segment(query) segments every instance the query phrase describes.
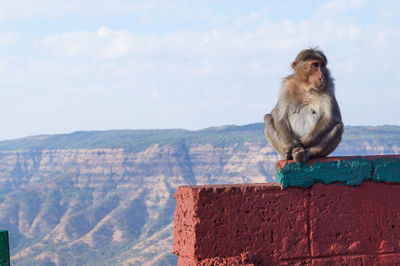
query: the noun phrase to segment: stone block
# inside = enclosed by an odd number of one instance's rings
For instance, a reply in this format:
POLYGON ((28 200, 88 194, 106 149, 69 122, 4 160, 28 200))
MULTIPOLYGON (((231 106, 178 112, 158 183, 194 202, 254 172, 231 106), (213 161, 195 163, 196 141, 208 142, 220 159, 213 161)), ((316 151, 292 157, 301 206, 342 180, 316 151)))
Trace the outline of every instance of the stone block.
POLYGON ((221 257, 225 258, 238 256, 249 251, 252 255, 251 262, 267 265, 276 260, 282 260, 300 256, 310 256, 308 240, 307 207, 307 196, 304 189, 298 188, 283 190, 272 184, 250 184, 246 185, 204 186, 181 187, 174 196, 179 200, 189 201, 188 205, 193 206, 195 212, 190 212, 185 209, 181 209, 179 202, 174 216, 180 218, 174 224, 174 253, 180 256, 201 260, 209 258, 221 257), (189 229, 190 233, 184 233, 185 241, 178 235, 189 229), (185 217, 186 222, 182 222, 183 213, 187 213, 185 217))
POLYGON ((315 184, 311 190, 310 215, 310 224, 311 232, 310 237, 312 257, 351 254, 366 254, 399 252, 400 236, 400 184, 379 184, 372 182, 364 182, 358 187, 351 187, 343 185, 331 185, 315 184))
POLYGON ((279 185, 284 189, 288 187, 309 187, 316 183, 322 183, 326 184, 335 183, 342 183, 351 186, 356 186, 360 184, 364 181, 372 180, 376 182, 387 182, 400 183, 400 155, 383 155, 379 156, 357 156, 316 158, 304 163, 284 160, 278 161, 276 165, 276 179, 279 185))
POLYGON ((373 180, 377 182, 391 182, 400 183, 400 157, 398 156, 379 156, 374 157, 370 157, 370 158, 373 163, 373 180))
POLYGON ((363 157, 327 157, 325 158, 321 158, 313 159, 305 163, 281 160, 276 165, 276 179, 280 186, 284 189, 288 187, 311 187, 314 183, 321 182, 327 184, 340 182, 352 186, 359 185, 362 181, 372 179, 372 161, 363 157))

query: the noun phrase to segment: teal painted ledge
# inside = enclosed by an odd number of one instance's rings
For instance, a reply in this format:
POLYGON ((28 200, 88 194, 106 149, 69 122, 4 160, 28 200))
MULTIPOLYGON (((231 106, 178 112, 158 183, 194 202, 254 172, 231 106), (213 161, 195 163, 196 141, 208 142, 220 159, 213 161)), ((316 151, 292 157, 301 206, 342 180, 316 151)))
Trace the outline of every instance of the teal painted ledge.
POLYGON ((318 182, 326 184, 335 183, 339 183, 354 186, 360 185, 362 181, 371 180, 378 182, 391 182, 400 183, 400 155, 383 155, 381 156, 357 156, 335 157, 325 157, 312 159, 305 163, 282 160, 277 162, 276 167, 276 180, 283 190, 288 187, 309 187, 318 182))
POLYGON ((10 261, 9 244, 8 231, 0 231, 0 266, 8 266, 10 265, 10 261))

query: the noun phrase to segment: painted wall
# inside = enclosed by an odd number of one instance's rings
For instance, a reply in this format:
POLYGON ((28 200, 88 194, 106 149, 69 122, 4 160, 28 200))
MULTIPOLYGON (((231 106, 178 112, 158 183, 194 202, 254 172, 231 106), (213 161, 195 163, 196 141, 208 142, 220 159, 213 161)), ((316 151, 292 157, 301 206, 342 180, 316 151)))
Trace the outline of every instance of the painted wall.
POLYGON ((342 183, 333 183, 329 184, 317 183, 310 187, 290 187, 283 190, 275 184, 215 185, 178 187, 175 196, 177 205, 175 210, 173 251, 178 257, 178 265, 294 265, 303 263, 317 265, 339 265, 343 264, 366 265, 400 265, 400 183, 378 183, 371 179, 356 186, 349 186, 342 183))

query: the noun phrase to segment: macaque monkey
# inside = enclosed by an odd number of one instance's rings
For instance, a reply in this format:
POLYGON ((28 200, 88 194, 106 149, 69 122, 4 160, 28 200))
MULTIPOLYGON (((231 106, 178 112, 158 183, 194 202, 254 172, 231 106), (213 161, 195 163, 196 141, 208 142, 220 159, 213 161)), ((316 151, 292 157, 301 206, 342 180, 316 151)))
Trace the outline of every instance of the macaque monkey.
POLYGON ((295 72, 285 78, 283 82, 278 101, 270 114, 266 114, 264 118, 265 126, 264 128, 265 134, 269 142, 284 160, 294 160, 297 162, 306 162, 309 158, 326 156, 335 150, 340 142, 343 131, 343 125, 340 110, 335 97, 333 80, 330 75, 327 65, 327 59, 323 52, 317 49, 307 49, 300 52, 291 66, 295 72))

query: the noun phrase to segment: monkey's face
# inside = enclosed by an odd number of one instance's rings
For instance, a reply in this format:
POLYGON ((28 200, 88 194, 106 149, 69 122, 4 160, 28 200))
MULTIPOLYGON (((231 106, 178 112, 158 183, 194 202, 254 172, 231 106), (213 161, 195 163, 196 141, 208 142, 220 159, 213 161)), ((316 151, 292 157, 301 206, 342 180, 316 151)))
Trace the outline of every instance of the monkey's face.
POLYGON ((308 64, 308 81, 312 88, 313 89, 317 90, 321 90, 325 88, 326 80, 326 66, 324 62, 317 60, 311 60, 307 62, 308 64))

